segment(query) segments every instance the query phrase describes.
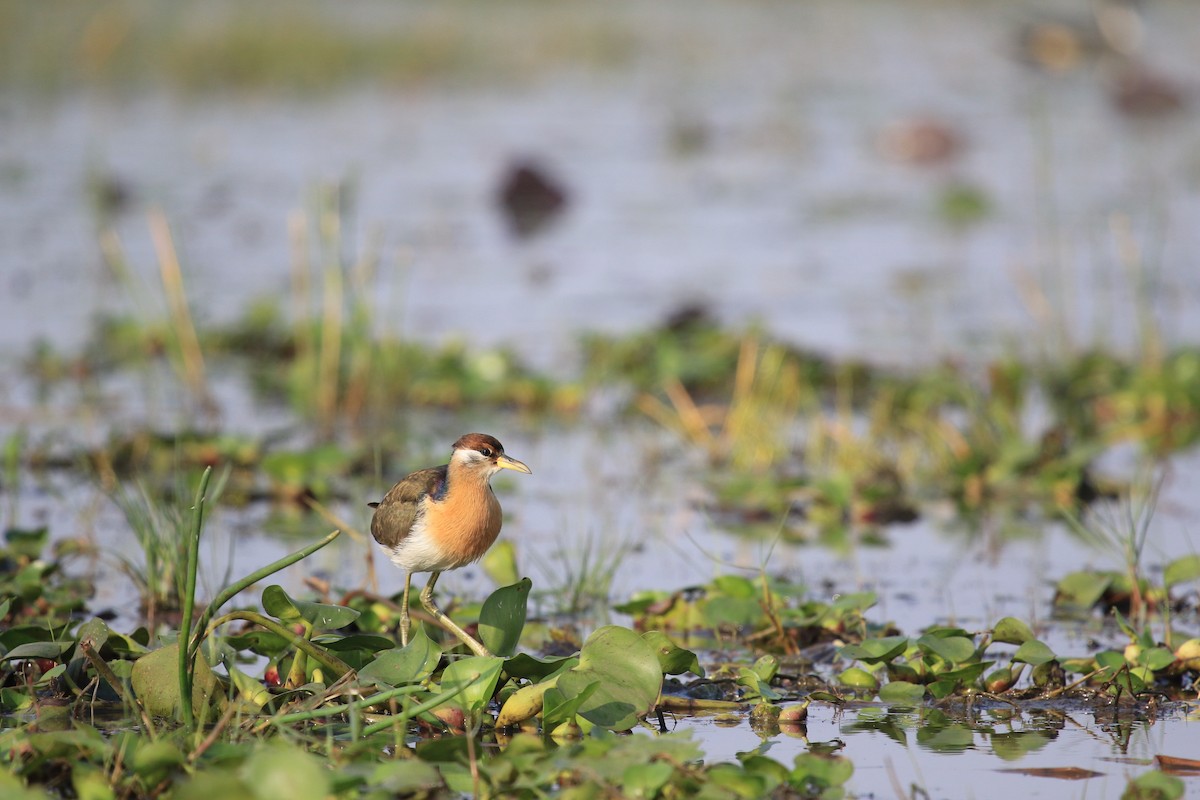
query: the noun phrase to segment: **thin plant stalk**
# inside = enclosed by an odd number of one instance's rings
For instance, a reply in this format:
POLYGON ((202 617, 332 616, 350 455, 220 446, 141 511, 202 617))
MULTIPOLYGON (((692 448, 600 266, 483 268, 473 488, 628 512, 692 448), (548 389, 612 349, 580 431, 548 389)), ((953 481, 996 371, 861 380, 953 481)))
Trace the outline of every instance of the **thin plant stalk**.
POLYGON ((315 645, 304 636, 299 635, 280 623, 256 612, 242 610, 230 612, 214 620, 208 627, 208 633, 230 621, 241 620, 256 624, 287 640, 299 650, 332 672, 336 678, 340 678, 352 669, 347 664, 322 648, 315 645))
POLYGON ((199 551, 199 543, 203 519, 204 500, 212 471, 211 466, 206 468, 201 477, 193 507, 193 523, 189 534, 186 566, 187 572, 186 586, 182 600, 183 605, 179 639, 179 662, 180 706, 185 727, 190 730, 194 728, 195 723, 192 705, 192 655, 189 647, 183 646, 189 641, 194 610, 199 551))
POLYGON ((428 712, 453 699, 482 679, 478 678, 452 690, 438 695, 414 707, 403 709, 399 719, 393 717, 382 720, 365 727, 360 735, 365 738, 389 729, 393 725, 398 723, 402 726, 406 726, 408 721, 412 718, 428 712))
POLYGON ((344 713, 348 707, 356 707, 362 710, 388 701, 394 698, 415 694, 426 691, 425 687, 417 685, 408 685, 387 690, 362 698, 346 705, 337 705, 295 712, 269 718, 268 723, 278 725, 324 718, 344 713))
MULTIPOLYGON (((299 561, 324 547, 340 536, 341 530, 335 530, 324 538, 284 557, 254 572, 231 584, 221 591, 205 609, 196 625, 187 650, 190 658, 194 657, 200 646, 213 615, 225 604, 246 588, 299 561)), ((181 642, 185 640, 181 635, 181 642)))
POLYGON ((207 386, 206 373, 202 350, 188 306, 179 259, 165 214, 160 210, 153 210, 149 217, 150 232, 159 262, 161 278, 169 312, 169 318, 179 346, 182 373, 185 380, 194 394, 208 411, 212 409, 213 402, 207 386))

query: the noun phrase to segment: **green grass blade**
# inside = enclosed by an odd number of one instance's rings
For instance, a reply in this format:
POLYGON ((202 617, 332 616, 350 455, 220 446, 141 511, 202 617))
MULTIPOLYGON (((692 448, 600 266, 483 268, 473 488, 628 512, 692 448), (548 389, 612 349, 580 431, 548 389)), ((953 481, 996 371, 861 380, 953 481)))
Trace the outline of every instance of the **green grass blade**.
MULTIPOLYGON (((205 469, 198 486, 193 507, 193 520, 187 543, 187 579, 183 602, 179 641, 183 643, 189 640, 195 600, 195 592, 197 579, 199 543, 203 521, 204 501, 212 471, 211 466, 205 469)), ((184 726, 190 730, 194 727, 195 722, 190 700, 192 694, 191 649, 179 646, 179 672, 180 696, 187 699, 180 704, 184 726)))
MULTIPOLYGON (((341 534, 340 530, 335 530, 322 539, 306 547, 292 553, 254 572, 231 584, 221 591, 206 608, 194 629, 196 633, 191 637, 188 649, 189 658, 193 658, 200 645, 210 621, 215 613, 226 603, 246 588, 295 563, 329 544, 341 534)), ((186 634, 181 631, 181 641, 186 634)))

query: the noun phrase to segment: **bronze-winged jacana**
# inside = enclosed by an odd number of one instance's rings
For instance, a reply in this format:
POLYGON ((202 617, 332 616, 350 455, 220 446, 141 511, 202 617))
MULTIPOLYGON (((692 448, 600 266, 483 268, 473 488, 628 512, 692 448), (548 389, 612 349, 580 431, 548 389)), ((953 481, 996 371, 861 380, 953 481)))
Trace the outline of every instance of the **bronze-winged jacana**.
POLYGON ((442 571, 460 568, 481 558, 498 537, 502 524, 501 507, 490 485, 491 476, 504 468, 531 474, 531 470, 523 463, 506 455, 500 442, 491 435, 469 432, 454 442, 450 463, 413 472, 396 483, 380 502, 370 504, 375 510, 371 524, 371 534, 395 564, 406 571, 400 620, 402 645, 407 645, 410 625, 409 596, 412 573, 433 573, 419 596, 424 609, 478 655, 490 655, 488 649, 451 620, 433 603, 432 592, 442 571))

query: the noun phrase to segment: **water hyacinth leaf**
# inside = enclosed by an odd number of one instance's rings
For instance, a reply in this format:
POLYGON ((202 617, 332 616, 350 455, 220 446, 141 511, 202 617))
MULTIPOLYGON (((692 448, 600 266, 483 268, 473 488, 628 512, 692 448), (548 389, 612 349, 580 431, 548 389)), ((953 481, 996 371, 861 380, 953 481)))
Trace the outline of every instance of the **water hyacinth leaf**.
POLYGON ((951 671, 944 672, 939 675, 939 680, 945 680, 952 681, 963 684, 971 684, 995 663, 991 661, 983 661, 970 664, 951 671))
POLYGON ((485 573, 499 586, 508 586, 516 583, 521 579, 517 564, 515 543, 508 539, 505 539, 495 544, 485 555, 480 563, 485 573))
POLYGON ((840 595, 834 599, 832 606, 835 610, 842 611, 865 611, 874 606, 878 601, 878 595, 874 592, 860 592, 856 593, 848 593, 840 595))
POLYGON ((1164 588, 1168 590, 1179 584, 1194 581, 1200 579, 1200 554, 1192 554, 1174 560, 1167 564, 1164 570, 1163 577, 1164 588))
POLYGON ((581 689, 574 696, 568 697, 556 686, 550 687, 543 694, 543 708, 542 715, 544 732, 547 736, 560 725, 571 721, 578 713, 581 706, 588 701, 600 685, 600 681, 594 681, 581 689))
POLYGON ((441 648, 426 635, 422 626, 415 626, 409 644, 403 648, 396 648, 379 653, 373 660, 358 672, 358 679, 365 683, 393 687, 420 682, 429 677, 436 668, 441 657, 441 648))
POLYGON ((169 773, 186 762, 186 756, 172 743, 164 739, 158 741, 144 742, 138 746, 130 760, 133 772, 140 777, 145 785, 155 786, 167 777, 169 773))
POLYGON ((768 701, 773 701, 778 699, 782 696, 770 687, 768 681, 763 680, 754 669, 742 667, 738 671, 737 684, 745 688, 745 692, 742 699, 747 700, 761 699, 768 701))
POLYGON ((802 753, 795 757, 791 780, 799 785, 815 785, 823 789, 840 787, 852 777, 854 769, 853 764, 849 759, 835 756, 825 756, 812 753, 802 753))
POLYGON ((667 784, 674 772, 674 767, 670 764, 659 761, 655 762, 631 765, 623 771, 621 784, 622 790, 629 798, 652 798, 657 797, 661 789, 667 784))
POLYGON ((875 675, 859 667, 850 667, 843 671, 838 676, 838 682, 842 685, 854 689, 865 689, 874 692, 879 688, 879 680, 875 675))
POLYGON ((515 653, 526 621, 527 603, 532 583, 528 577, 496 590, 485 601, 479 615, 478 631, 480 640, 496 656, 507 657, 515 653))
POLYGON ((336 630, 352 623, 360 616, 360 611, 347 607, 292 599, 283 588, 277 585, 270 585, 264 589, 262 597, 263 608, 269 615, 285 623, 293 623, 304 620, 317 630, 336 630))
POLYGON ((1183 780, 1178 777, 1156 770, 1152 770, 1130 780, 1122 796, 1122 800, 1177 800, 1185 795, 1186 786, 1183 780))
POLYGON ((716 764, 707 769, 706 778, 712 788, 723 790, 724 794, 718 796, 745 798, 759 798, 768 796, 773 786, 772 776, 768 774, 748 772, 733 764, 716 764))
POLYGON ((225 637, 225 643, 236 651, 247 650, 255 654, 269 657, 278 655, 291 648, 291 641, 271 631, 256 629, 225 637))
POLYGON ((993 641, 1011 644, 1020 645, 1035 638, 1033 632, 1025 622, 1012 617, 1005 617, 998 621, 993 629, 992 636, 993 641))
POLYGON ((780 665, 779 659, 773 655, 768 654, 759 658, 751 668, 752 670, 762 681, 767 682, 772 681, 778 673, 780 665))
POLYGON ((889 705, 916 706, 920 705, 924 698, 926 688, 922 685, 901 681, 892 681, 880 688, 878 695, 881 702, 889 705))
POLYGON ((1070 573, 1060 580, 1056 587, 1054 602, 1055 606, 1073 608, 1083 610, 1090 609, 1097 604, 1111 585, 1113 576, 1107 573, 1081 571, 1070 573))
POLYGON ((261 800, 235 773, 218 770, 211 770, 197 773, 179 787, 172 796, 177 800, 212 800, 216 798, 223 800, 261 800))
MULTIPOLYGON (((180 687, 177 679, 178 657, 178 643, 172 643, 149 653, 134 662, 131 677, 132 688, 150 716, 175 717, 180 713, 180 687)), ((198 653, 194 665, 191 700, 193 711, 197 718, 202 718, 210 704, 225 699, 219 693, 219 682, 202 653, 198 653)))
POLYGON ((932 653, 952 664, 959 664, 972 658, 975 654, 976 650, 974 642, 970 639, 959 636, 938 637, 934 635, 927 634, 919 638, 916 645, 928 653, 932 653))
POLYGON ((336 630, 344 627, 354 622, 360 616, 360 612, 349 607, 298 600, 294 603, 304 618, 317 630, 336 630))
POLYGON ((45 547, 49 539, 49 532, 47 527, 32 529, 24 529, 10 528, 5 532, 6 546, 15 555, 30 560, 37 559, 45 547))
POLYGON ((652 709, 661 688, 662 673, 656 653, 635 631, 612 625, 599 628, 586 640, 581 651, 579 665, 560 674, 556 688, 566 698, 576 697, 592 683, 599 683, 598 687, 580 707, 578 714, 595 725, 612 730, 627 730, 652 709))
POLYGON ((731 625, 739 628, 751 626, 763 618, 763 610, 759 600, 747 597, 735 597, 723 595, 717 595, 704 600, 701 606, 702 614, 705 624, 715 628, 724 625, 731 625))
POLYGON ((712 581, 712 585, 717 592, 730 597, 741 598, 757 598, 760 593, 759 587, 749 579, 734 575, 724 575, 716 578, 712 581))
POLYGON ((1145 648, 1138 656, 1137 661, 1139 665, 1153 672, 1157 672, 1171 666, 1175 661, 1175 655, 1171 650, 1161 647, 1145 648))
POLYGON ((62 656, 64 652, 74 646, 75 642, 69 641, 52 642, 46 641, 44 642, 28 642, 17 646, 0 657, 0 661, 24 659, 57 659, 62 656))
POLYGON ((1039 640, 1033 639, 1021 645, 1013 657, 1013 661, 1026 663, 1035 667, 1057 659, 1055 653, 1045 644, 1039 640))
POLYGON ((318 758, 297 747, 272 743, 259 749, 237 769, 239 777, 248 785, 254 788, 254 794, 259 798, 287 798, 291 800, 324 800, 330 794, 331 782, 330 772, 318 758))
POLYGON ((303 618, 295 603, 281 586, 272 584, 266 587, 262 592, 261 603, 265 612, 271 616, 285 623, 293 623, 300 622, 303 618))
POLYGON ((425 761, 416 759, 404 759, 402 760, 388 760, 376 767, 369 777, 368 784, 371 789, 383 792, 390 796, 426 794, 433 792, 441 786, 442 780, 437 768, 425 761))
POLYGON ((660 666, 664 675, 676 675, 690 672, 702 678, 705 674, 696 654, 691 651, 679 647, 665 634, 659 631, 649 631, 641 635, 643 640, 654 649, 658 656, 660 666))
POLYGON ((513 678, 522 678, 535 682, 539 682, 566 668, 568 669, 578 664, 578 657, 572 656, 541 658, 535 657, 525 653, 519 653, 506 660, 504 670, 506 675, 513 678))
POLYGON ((503 659, 498 657, 477 656, 459 660, 449 665, 443 672, 441 682, 441 692, 463 691, 447 702, 451 707, 460 708, 468 716, 477 715, 486 707, 495 691, 503 664, 503 659))
POLYGON ((870 664, 885 663, 902 654, 907 647, 909 641, 906 636, 893 636, 880 638, 867 639, 858 644, 847 645, 839 650, 842 658, 861 661, 870 664))

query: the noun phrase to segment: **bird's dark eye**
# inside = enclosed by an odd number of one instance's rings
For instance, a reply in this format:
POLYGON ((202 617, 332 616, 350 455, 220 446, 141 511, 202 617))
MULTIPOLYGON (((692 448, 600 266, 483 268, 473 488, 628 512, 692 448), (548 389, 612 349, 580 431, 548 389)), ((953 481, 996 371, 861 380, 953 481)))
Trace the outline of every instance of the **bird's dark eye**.
POLYGON ((482 455, 486 458, 490 458, 493 454, 492 450, 487 447, 482 447, 479 451, 481 455, 482 455))

